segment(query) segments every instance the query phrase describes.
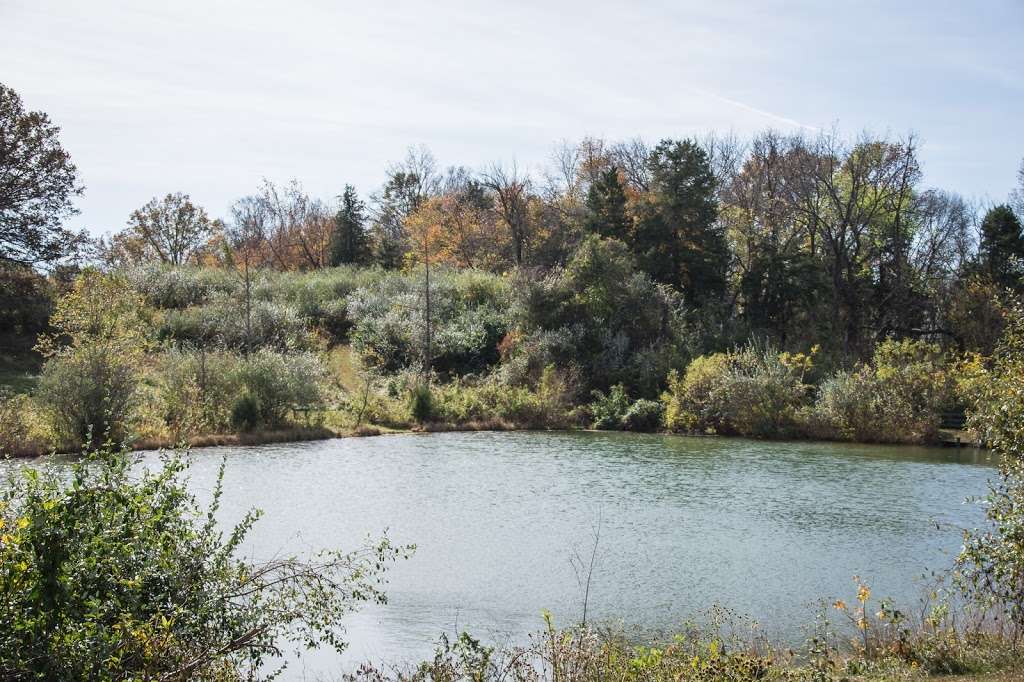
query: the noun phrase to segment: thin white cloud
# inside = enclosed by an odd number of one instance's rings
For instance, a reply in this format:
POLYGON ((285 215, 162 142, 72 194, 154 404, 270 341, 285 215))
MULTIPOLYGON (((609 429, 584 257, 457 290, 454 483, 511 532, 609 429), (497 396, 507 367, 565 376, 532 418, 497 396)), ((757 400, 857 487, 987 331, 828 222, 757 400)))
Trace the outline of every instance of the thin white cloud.
POLYGON ((788 126, 799 128, 814 132, 820 132, 821 128, 800 122, 794 119, 768 111, 722 95, 699 88, 691 87, 690 90, 701 96, 712 98, 738 108, 758 115, 768 120, 784 124, 788 126))

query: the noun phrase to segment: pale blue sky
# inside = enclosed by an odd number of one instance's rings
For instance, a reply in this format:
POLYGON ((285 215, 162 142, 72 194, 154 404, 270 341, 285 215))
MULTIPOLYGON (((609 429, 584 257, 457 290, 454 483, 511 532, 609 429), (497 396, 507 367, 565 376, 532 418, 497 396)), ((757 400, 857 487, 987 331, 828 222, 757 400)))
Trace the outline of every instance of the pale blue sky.
POLYGON ((46 110, 58 124, 87 188, 74 223, 98 234, 121 228, 130 212, 156 194, 187 191, 215 216, 223 216, 232 200, 253 190, 261 178, 301 180, 311 192, 330 199, 349 181, 365 194, 380 185, 385 167, 413 144, 427 144, 442 164, 482 165, 498 159, 539 168, 559 139, 688 136, 714 129, 745 135, 771 126, 786 131, 801 126, 920 134, 925 182, 983 200, 1001 202, 1014 185, 1024 147, 1024 0, 884 2, 764 1, 595 2, 519 1, 350 2, 319 0, 266 3, 250 0, 173 2, 0 0, 0 80, 20 92, 29 108, 46 110))

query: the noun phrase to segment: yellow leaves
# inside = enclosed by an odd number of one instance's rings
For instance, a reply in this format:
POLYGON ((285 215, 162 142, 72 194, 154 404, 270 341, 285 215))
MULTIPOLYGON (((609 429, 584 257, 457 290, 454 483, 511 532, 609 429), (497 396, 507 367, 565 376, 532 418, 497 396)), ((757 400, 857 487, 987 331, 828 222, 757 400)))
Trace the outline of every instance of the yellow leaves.
POLYGON ((862 604, 866 603, 870 597, 871 592, 869 587, 865 585, 861 584, 858 589, 857 600, 862 604))
POLYGON ((89 268, 80 274, 72 290, 57 300, 51 322, 54 334, 40 336, 36 348, 43 356, 51 356, 60 352, 68 341, 71 347, 89 347, 102 343, 111 343, 124 353, 140 353, 148 346, 151 323, 150 314, 141 295, 137 293, 119 276, 105 274, 89 268))
POLYGON ((846 611, 847 607, 846 603, 841 599, 837 599, 833 604, 833 608, 842 611, 846 611))
POLYGON ((24 517, 18 519, 17 524, 16 523, 18 529, 24 529, 28 527, 30 522, 28 518, 24 517))

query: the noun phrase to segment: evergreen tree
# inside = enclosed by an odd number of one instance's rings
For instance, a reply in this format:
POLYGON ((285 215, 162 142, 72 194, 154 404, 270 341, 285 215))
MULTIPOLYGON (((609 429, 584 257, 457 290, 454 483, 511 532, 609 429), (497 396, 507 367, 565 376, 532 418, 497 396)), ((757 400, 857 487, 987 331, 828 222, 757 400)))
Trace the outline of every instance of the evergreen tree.
POLYGON ((587 199, 589 214, 587 222, 587 230, 606 238, 615 238, 627 243, 630 239, 630 222, 626 212, 627 197, 619 176, 618 167, 612 166, 598 176, 589 189, 587 199))
POLYGON ((634 245, 641 267, 656 280, 674 286, 682 292, 688 301, 700 304, 720 299, 725 293, 728 252, 724 232, 717 222, 717 205, 714 175, 706 152, 696 142, 664 140, 653 150, 648 163, 651 176, 651 188, 641 206, 634 245))
POLYGON ((359 198, 354 187, 346 184, 341 200, 341 205, 334 219, 335 224, 331 244, 331 264, 335 266, 342 264, 364 264, 368 262, 371 254, 369 236, 365 226, 365 205, 359 198))
POLYGON ((1021 288, 1024 269, 1024 237, 1021 224, 1011 208, 1005 204, 991 208, 986 214, 981 225, 981 239, 979 247, 979 257, 982 270, 991 277, 992 281, 1002 287, 1021 288))

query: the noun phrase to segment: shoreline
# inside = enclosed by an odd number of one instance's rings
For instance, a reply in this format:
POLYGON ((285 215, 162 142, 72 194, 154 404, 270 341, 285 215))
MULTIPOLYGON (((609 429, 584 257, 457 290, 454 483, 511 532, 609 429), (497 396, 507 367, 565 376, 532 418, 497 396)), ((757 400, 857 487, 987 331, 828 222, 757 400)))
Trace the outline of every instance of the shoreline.
MULTIPOLYGON (((988 450, 983 444, 961 438, 963 433, 943 430, 942 437, 933 442, 925 443, 837 440, 797 438, 761 439, 748 436, 699 433, 683 433, 664 430, 650 431, 608 430, 576 427, 542 428, 523 426, 501 420, 495 419, 462 423, 434 422, 408 427, 362 425, 354 429, 340 430, 324 427, 294 427, 223 434, 209 434, 193 436, 183 440, 145 438, 132 441, 128 447, 133 452, 180 448, 194 449, 212 447, 261 445, 304 442, 401 434, 499 432, 574 432, 608 434, 621 433, 705 438, 740 439, 775 442, 812 443, 843 443, 853 445, 874 445, 958 449, 988 450)), ((71 455, 80 453, 81 447, 60 446, 43 450, 36 448, 19 450, 4 454, 0 458, 17 459, 36 459, 50 455, 71 455)))

